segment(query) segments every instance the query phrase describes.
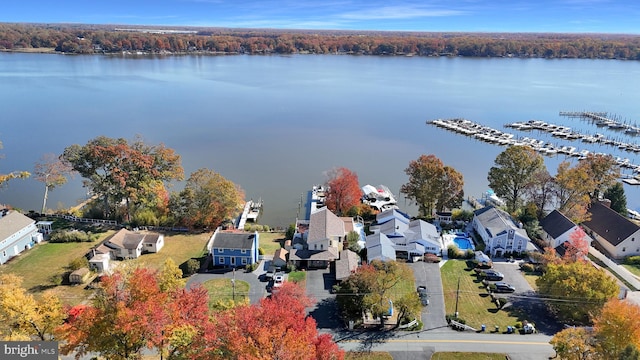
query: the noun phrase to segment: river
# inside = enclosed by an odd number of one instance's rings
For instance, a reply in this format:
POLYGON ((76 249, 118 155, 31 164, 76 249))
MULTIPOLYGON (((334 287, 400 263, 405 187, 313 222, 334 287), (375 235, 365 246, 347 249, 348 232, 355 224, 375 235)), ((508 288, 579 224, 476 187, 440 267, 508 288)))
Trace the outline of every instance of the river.
MULTIPOLYGON (((314 184, 325 182, 325 172, 335 167, 346 167, 357 173, 361 184, 386 184, 395 194, 407 179, 404 169, 422 154, 434 154, 464 175, 466 195, 478 197, 488 188, 486 176, 494 160, 504 148, 461 136, 424 123, 429 119, 462 117, 503 131, 506 123, 535 119, 565 125, 590 133, 607 131, 585 121, 558 116, 562 110, 606 111, 632 124, 640 117, 637 85, 640 81, 640 62, 610 60, 481 58, 389 57, 330 55, 261 56, 170 56, 166 57, 72 56, 45 54, 0 53, 0 140, 3 144, 0 173, 15 170, 30 170, 45 152, 59 154, 67 145, 82 144, 100 135, 133 139, 137 134, 150 144, 163 143, 181 155, 186 176, 200 167, 210 168, 243 187, 248 198, 265 201, 261 223, 283 227, 295 221, 301 197, 314 184)), ((44 186, 33 179, 12 181, 0 193, 0 202, 27 210, 40 210, 44 186)), ((74 206, 87 196, 79 177, 50 193, 48 209, 74 206)), ((640 187, 625 186, 629 208, 640 210, 640 187)), ((546 164, 552 174, 565 156, 546 157, 546 164)), ((639 155, 603 148, 640 165, 639 155)), ((616 131, 606 134, 636 142, 640 140, 616 131)), ((400 206, 411 212, 412 207, 400 196, 400 206)), ((544 138, 539 133, 517 133, 521 136, 544 138)), ((183 184, 177 182, 172 189, 179 190, 183 184)), ((588 148, 580 142, 575 147, 588 148)))

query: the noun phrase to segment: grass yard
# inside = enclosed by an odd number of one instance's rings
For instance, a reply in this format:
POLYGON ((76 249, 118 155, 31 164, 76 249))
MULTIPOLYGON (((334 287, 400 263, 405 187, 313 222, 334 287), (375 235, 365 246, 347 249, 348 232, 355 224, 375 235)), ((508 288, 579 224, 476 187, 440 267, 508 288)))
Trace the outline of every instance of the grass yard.
POLYGON ((156 269, 160 268, 168 258, 172 258, 178 266, 192 258, 200 258, 207 255, 206 246, 212 234, 211 232, 196 234, 168 234, 164 236, 165 246, 157 253, 144 254, 134 261, 145 267, 156 269))
POLYGON ((508 325, 513 326, 519 321, 523 319, 518 318, 517 310, 509 310, 509 308, 502 310, 497 310, 497 308, 482 285, 481 280, 477 278, 472 270, 468 269, 465 260, 449 260, 441 269, 441 273, 444 295, 446 314, 454 314, 455 310, 458 278, 460 282, 460 287, 458 299, 458 308, 459 318, 464 319, 468 325, 480 330, 481 325, 485 324, 488 330, 493 329, 496 325, 500 327, 501 331, 505 330, 508 325))
POLYGON ((623 266, 634 275, 637 277, 640 277, 640 267, 633 265, 624 264, 621 266, 623 266))
POLYGON ((264 251, 264 255, 273 255, 275 251, 283 246, 284 241, 285 237, 285 233, 281 232, 259 232, 259 245, 264 251))
POLYGON ((298 283, 302 283, 306 281, 306 272, 304 271, 293 271, 288 274, 288 280, 292 282, 298 283))
MULTIPOLYGON (((231 279, 222 278, 224 279, 214 279, 203 282, 203 286, 209 293, 209 307, 211 308, 217 300, 225 302, 234 299, 234 288, 231 279)), ((235 279, 235 301, 248 301, 249 283, 241 280, 235 279)))
POLYGON ((507 359, 507 354, 491 353, 481 353, 459 352, 438 352, 433 354, 430 360, 465 360, 469 359, 480 360, 503 360, 507 359))
POLYGON ((345 360, 394 360, 390 353, 386 352, 354 352, 350 351, 345 353, 345 360))
POLYGON ((536 282, 536 280, 541 276, 539 275, 524 273, 523 273, 523 275, 526 281, 527 281, 534 291, 536 291, 538 290, 536 282))

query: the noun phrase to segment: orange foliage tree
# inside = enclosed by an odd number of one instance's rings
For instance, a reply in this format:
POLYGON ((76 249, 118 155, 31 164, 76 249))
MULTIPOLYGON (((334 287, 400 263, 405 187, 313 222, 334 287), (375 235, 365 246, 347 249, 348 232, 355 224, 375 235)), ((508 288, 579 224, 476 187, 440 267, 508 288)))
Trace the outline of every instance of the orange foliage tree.
POLYGON ((286 282, 281 288, 269 298, 262 299, 259 305, 247 306, 242 306, 229 310, 217 317, 217 333, 220 346, 220 358, 259 359, 269 360, 276 359, 340 360, 344 358, 344 353, 332 340, 330 335, 326 334, 319 335, 313 318, 305 315, 305 308, 311 305, 311 300, 303 294, 303 289, 294 283, 286 282))
POLYGON ((339 215, 343 215, 350 209, 359 204, 362 196, 362 192, 360 188, 357 174, 346 168, 341 167, 336 169, 332 169, 328 174, 326 204, 329 209, 335 212, 339 215))
POLYGON ((633 344, 636 348, 640 348, 640 324, 637 322, 640 317, 640 307, 634 304, 616 299, 607 302, 603 308, 601 314, 594 319, 594 325, 595 335, 598 340, 596 347, 599 354, 601 354, 603 359, 618 359, 628 344, 633 344))

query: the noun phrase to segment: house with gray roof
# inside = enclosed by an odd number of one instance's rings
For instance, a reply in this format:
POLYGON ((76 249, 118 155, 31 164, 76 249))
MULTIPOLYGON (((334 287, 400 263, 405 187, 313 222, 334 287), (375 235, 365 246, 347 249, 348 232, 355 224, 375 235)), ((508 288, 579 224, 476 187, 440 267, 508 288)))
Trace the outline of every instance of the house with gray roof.
POLYGON ((640 226, 624 216, 621 215, 607 206, 601 203, 592 203, 588 211, 591 216, 590 220, 586 221, 581 224, 585 230, 585 232, 595 240, 594 246, 603 251, 610 257, 616 259, 621 259, 630 256, 640 255, 640 226))
POLYGON ((540 221, 540 225, 543 231, 541 236, 548 246, 555 249, 566 242, 570 240, 571 235, 578 229, 578 225, 577 225, 563 214, 557 210, 554 210, 546 216, 540 221))
POLYGON ((325 269, 329 267, 331 263, 335 261, 339 256, 337 248, 331 247, 325 250, 296 249, 292 249, 289 254, 289 262, 296 266, 299 269, 325 269))
POLYGON ((34 220, 17 211, 2 208, 0 211, 0 265, 5 263, 10 259, 29 249, 42 241, 43 235, 39 232, 34 220))
POLYGON ((218 228, 209 240, 208 246, 213 262, 213 266, 230 267, 239 267, 253 264, 258 262, 259 258, 258 248, 259 248, 259 232, 248 232, 233 230, 224 231, 218 228))
POLYGON ((345 221, 333 213, 327 208, 325 207, 318 210, 310 215, 309 226, 306 239, 307 248, 310 250, 325 250, 329 248, 336 248, 338 252, 342 250, 342 244, 346 236, 345 221))
POLYGON ((391 261, 396 261, 396 251, 394 247, 396 245, 383 233, 374 233, 376 234, 368 235, 366 238, 367 260, 370 262, 374 260, 391 261))
POLYGON ((424 253, 430 253, 440 255, 444 245, 443 244, 441 236, 435 225, 419 219, 417 220, 412 220, 409 224, 408 228, 404 233, 407 244, 414 243, 420 244, 424 249, 424 253))
POLYGON ((346 279, 355 272, 359 265, 360 261, 360 257, 356 253, 352 251, 347 249, 340 252, 340 257, 335 263, 336 281, 342 281, 346 279))
POLYGON ((164 245, 164 235, 153 232, 134 232, 123 228, 105 240, 93 250, 95 254, 109 254, 111 259, 135 259, 139 257, 144 253, 154 253, 159 251, 164 245))
POLYGON ((502 257, 509 254, 525 252, 530 240, 524 229, 520 228, 508 213, 493 206, 488 206, 474 211, 474 217, 472 223, 473 227, 482 239, 486 245, 485 252, 494 257, 502 257))

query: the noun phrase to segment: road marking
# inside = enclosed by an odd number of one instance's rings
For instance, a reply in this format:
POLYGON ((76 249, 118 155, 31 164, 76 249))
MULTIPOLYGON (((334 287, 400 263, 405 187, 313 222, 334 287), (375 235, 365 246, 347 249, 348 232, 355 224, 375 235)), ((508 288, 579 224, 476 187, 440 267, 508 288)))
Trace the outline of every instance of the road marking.
MULTIPOLYGON (((551 345, 547 342, 536 342, 514 341, 507 341, 485 340, 440 340, 418 339, 409 339, 405 340, 393 339, 387 339, 382 342, 391 342, 402 343, 406 342, 415 343, 467 343, 490 344, 501 344, 524 345, 544 345, 546 346, 551 345)), ((364 339, 362 340, 341 340, 337 342, 365 342, 369 340, 364 339)))

